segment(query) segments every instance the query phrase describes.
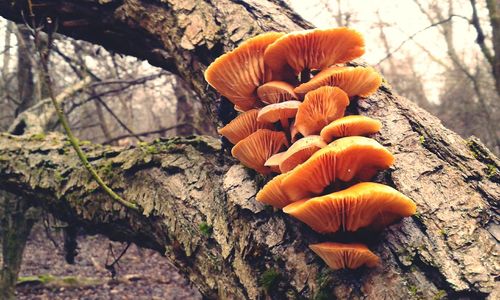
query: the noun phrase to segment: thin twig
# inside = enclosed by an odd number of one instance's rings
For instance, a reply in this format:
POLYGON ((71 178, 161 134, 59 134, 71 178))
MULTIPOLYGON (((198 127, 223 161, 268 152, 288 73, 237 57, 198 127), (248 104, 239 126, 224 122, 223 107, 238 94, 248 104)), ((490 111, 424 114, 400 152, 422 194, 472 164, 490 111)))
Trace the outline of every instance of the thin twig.
MULTIPOLYGON (((53 104, 60 122, 66 133, 75 151, 85 167, 103 190, 114 200, 126 207, 135 210, 140 210, 136 204, 126 201, 112 190, 102 179, 94 168, 89 162, 87 157, 80 147, 78 142, 72 132, 67 120, 61 107, 56 99, 56 97, 52 88, 52 82, 48 68, 48 63, 46 60, 46 56, 40 46, 38 38, 38 31, 35 26, 34 16, 33 14, 31 0, 28 0, 30 11, 30 17, 32 18, 33 28, 35 31, 35 45, 37 48, 40 60, 40 70, 46 86, 49 97, 53 104)), ((49 34, 49 40, 48 49, 50 49, 50 31, 49 34)))
POLYGON ((451 15, 451 16, 443 20, 433 23, 426 27, 416 32, 411 35, 383 58, 376 63, 375 65, 377 66, 390 57, 395 53, 401 49, 405 44, 411 40, 416 36, 421 33, 433 27, 435 27, 444 23, 451 21, 454 17, 463 18, 470 22, 471 21, 463 16, 457 15, 451 15))

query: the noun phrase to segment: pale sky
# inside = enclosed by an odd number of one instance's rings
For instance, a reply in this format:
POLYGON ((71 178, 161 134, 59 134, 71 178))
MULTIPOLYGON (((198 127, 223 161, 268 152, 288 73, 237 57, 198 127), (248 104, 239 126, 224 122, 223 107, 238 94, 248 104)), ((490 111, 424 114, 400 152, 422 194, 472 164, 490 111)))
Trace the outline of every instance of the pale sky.
MULTIPOLYGON (((418 7, 413 0, 341 0, 342 11, 353 13, 349 26, 356 29, 365 36, 366 44, 366 53, 363 58, 370 64, 374 65, 387 55, 379 36, 377 10, 381 18, 387 25, 384 29, 391 49, 395 49, 412 35, 422 30, 431 24, 425 15, 421 13, 418 7)), ((416 46, 414 42, 409 41, 393 55, 400 58, 403 53, 410 53, 416 62, 421 59, 422 63, 417 65, 417 71, 423 78, 429 100, 437 103, 442 82, 440 73, 444 70, 440 65, 431 61, 426 53, 416 46)), ((305 18, 319 28, 327 28, 336 26, 335 14, 337 14, 338 0, 289 0, 290 5, 305 18), (329 4, 331 12, 325 7, 325 3, 329 4)), ((472 53, 478 53, 478 47, 475 41, 476 34, 466 20, 459 18, 453 18, 453 24, 455 32, 454 44, 459 52, 472 53)), ((414 40, 427 49, 436 57, 446 62, 448 61, 446 45, 437 28, 432 27, 416 35, 414 40)), ((472 11, 469 0, 453 0, 454 13, 470 18, 472 11)), ((473 64, 475 59, 475 55, 467 55, 473 64)), ((489 33, 487 25, 484 30, 489 33)), ((446 1, 440 1, 445 6, 446 1)), ((480 14, 486 12, 481 9, 480 14)), ((446 16, 446 11, 442 13, 446 16)))

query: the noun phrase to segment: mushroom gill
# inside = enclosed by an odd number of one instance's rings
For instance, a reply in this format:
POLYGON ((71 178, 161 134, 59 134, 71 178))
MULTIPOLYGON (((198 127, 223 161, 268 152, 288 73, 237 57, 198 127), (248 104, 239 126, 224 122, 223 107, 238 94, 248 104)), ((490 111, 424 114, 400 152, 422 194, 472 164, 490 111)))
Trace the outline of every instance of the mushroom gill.
POLYGON ((306 136, 320 133, 321 129, 332 121, 344 116, 345 109, 349 104, 349 99, 346 93, 339 88, 324 86, 326 87, 321 87, 306 94, 304 102, 299 106, 296 117, 295 126, 300 133, 306 136))
POLYGON ((270 72, 265 70, 264 61, 264 52, 266 48, 284 34, 275 32, 268 32, 249 39, 244 42, 235 49, 219 57, 209 66, 205 72, 205 80, 222 95, 226 97, 241 110, 245 111, 250 109, 256 107, 258 101, 256 89, 264 83, 271 80, 270 72))
POLYGON ((322 86, 335 86, 340 88, 347 93, 348 97, 356 96, 367 97, 376 92, 382 82, 382 77, 372 67, 339 67, 335 66, 323 70, 320 72, 309 81, 300 85, 294 89, 295 93, 300 96, 306 95, 310 91, 322 86))
POLYGON ((276 208, 282 208, 286 206, 291 203, 286 195, 283 191, 281 187, 281 183, 282 179, 288 175, 286 173, 278 175, 271 180, 257 193, 256 198, 257 201, 270 205, 276 208))
POLYGON ((297 95, 293 92, 294 86, 287 82, 281 81, 271 81, 264 84, 257 89, 257 94, 260 100, 261 101, 266 104, 272 104, 292 100, 298 99, 297 95))
POLYGON ((326 195, 294 202, 283 208, 284 212, 291 215, 310 226, 314 230, 321 233, 333 233, 340 230, 345 231, 355 231, 359 229, 368 227, 375 230, 379 230, 404 217, 412 216, 416 211, 416 205, 412 200, 391 187, 377 183, 367 182, 363 183, 359 183, 346 189, 326 195))
POLYGON ((300 139, 290 146, 290 147, 280 158, 279 168, 282 173, 285 173, 294 169, 298 165, 304 162, 310 157, 317 151, 327 146, 327 145, 320 136, 315 135, 311 135, 300 139))
POLYGON ((394 162, 394 157, 387 149, 374 140, 364 137, 355 136, 341 138, 331 143, 326 147, 316 152, 306 161, 294 169, 282 182, 282 187, 291 200, 296 201, 314 195, 318 195, 328 186, 338 180, 345 182, 355 179, 366 181, 370 179, 375 175, 377 171, 389 168, 394 162))
MULTIPOLYGON (((338 63, 343 63, 359 57, 364 54, 364 41, 362 35, 358 32, 350 28, 340 27, 326 30, 318 29, 294 32, 282 36, 266 49, 264 56, 265 63, 273 72, 273 74, 285 73, 291 71, 296 75, 305 71, 309 71, 315 69, 322 69, 338 63)), ((301 78, 302 81, 307 81, 309 78, 301 78)))
POLYGON ((326 142, 330 142, 335 139, 348 136, 364 136, 376 133, 380 130, 382 125, 380 121, 365 116, 357 115, 351 115, 335 120, 321 130, 320 135, 326 142))
POLYGON ((348 268, 349 269, 355 269, 364 265, 371 268, 379 265, 380 259, 364 245, 355 243, 349 244, 336 243, 330 242, 324 242, 326 243, 313 244, 309 245, 309 248, 324 260, 329 267, 335 270, 348 268))
POLYGON ((259 110, 257 109, 251 109, 251 110, 244 112, 239 115, 224 127, 218 130, 218 133, 227 138, 232 144, 236 144, 241 140, 245 138, 259 129, 273 129, 272 124, 257 121, 259 110))
POLYGON ((244 165, 255 170, 260 173, 267 174, 271 172, 271 168, 264 166, 267 159, 288 145, 285 133, 266 129, 258 129, 258 130, 237 143, 232 149, 231 154, 236 158, 244 165))
POLYGON ((289 119, 295 117, 298 109, 302 102, 294 100, 289 100, 291 101, 287 101, 268 105, 261 109, 258 114, 257 119, 260 122, 264 122, 273 123, 279 121, 282 127, 282 129, 287 130, 289 127, 289 119))
POLYGON ((273 172, 277 173, 281 173, 279 166, 281 162, 281 161, 284 156, 286 152, 280 152, 273 155, 265 162, 264 166, 269 167, 272 171, 273 172))

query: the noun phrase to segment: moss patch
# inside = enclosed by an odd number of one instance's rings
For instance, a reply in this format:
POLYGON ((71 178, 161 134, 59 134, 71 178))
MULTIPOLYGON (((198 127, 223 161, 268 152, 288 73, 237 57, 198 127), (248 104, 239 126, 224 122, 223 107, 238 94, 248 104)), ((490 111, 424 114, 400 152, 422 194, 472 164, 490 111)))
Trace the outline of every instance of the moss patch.
POLYGON ((260 286, 267 292, 276 287, 281 279, 281 274, 275 269, 271 268, 263 272, 258 281, 260 286))
POLYGON ((203 222, 199 224, 199 229, 202 234, 207 237, 209 237, 211 236, 213 231, 213 227, 205 222, 203 222))

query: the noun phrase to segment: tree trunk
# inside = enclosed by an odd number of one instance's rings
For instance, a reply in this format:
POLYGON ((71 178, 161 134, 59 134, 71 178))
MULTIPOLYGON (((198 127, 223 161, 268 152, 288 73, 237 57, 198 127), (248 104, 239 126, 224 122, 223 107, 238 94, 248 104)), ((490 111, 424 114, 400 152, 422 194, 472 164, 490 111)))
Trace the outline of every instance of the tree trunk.
MULTIPOLYGON (((60 135, 53 133, 45 137, 0 135, 0 186, 30 198, 63 220, 72 220, 92 232, 100 232, 114 239, 133 242, 165 254, 199 289, 207 298, 254 299, 267 295, 276 298, 323 297, 385 299, 500 298, 497 281, 500 228, 497 209, 500 196, 499 161, 475 139, 466 141, 442 126, 439 121, 406 99, 394 95, 385 84, 373 97, 358 100, 351 108, 355 112, 382 120, 383 130, 376 138, 396 156, 396 165, 378 176, 377 180, 395 187, 418 203, 418 214, 390 227, 379 235, 360 235, 368 240, 369 245, 382 259, 382 266, 372 270, 333 272, 307 248, 308 244, 333 238, 315 233, 306 226, 277 211, 262 206, 254 200, 264 178, 248 171, 229 157, 216 140, 206 137, 164 140, 147 146, 126 150, 93 145, 85 149, 105 180, 126 199, 137 202, 145 211, 141 215, 111 202, 90 178, 60 135)), ((50 16, 59 21, 59 32, 101 44, 115 51, 138 56, 177 74, 189 83, 214 117, 218 98, 203 81, 203 71, 211 61, 243 40, 263 31, 274 30, 290 31, 310 27, 279 0, 263 1, 244 0, 166 1, 67 1, 37 6, 35 16, 50 16)), ((19 0, 14 7, 9 0, 0 0, 0 15, 21 21, 19 0)))
POLYGON ((492 29, 493 45, 493 64, 492 62, 493 75, 495 79, 497 93, 500 97, 500 2, 493 0, 486 0, 488 10, 492 29))
POLYGON ((32 208, 32 204, 28 202, 26 198, 20 197, 4 191, 0 191, 0 240, 2 244, 2 267, 0 271, 0 299, 15 299, 15 288, 18 274, 20 270, 24 248, 34 222, 38 219, 38 210, 32 208))

